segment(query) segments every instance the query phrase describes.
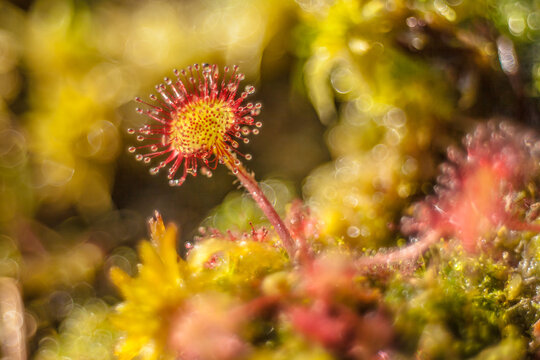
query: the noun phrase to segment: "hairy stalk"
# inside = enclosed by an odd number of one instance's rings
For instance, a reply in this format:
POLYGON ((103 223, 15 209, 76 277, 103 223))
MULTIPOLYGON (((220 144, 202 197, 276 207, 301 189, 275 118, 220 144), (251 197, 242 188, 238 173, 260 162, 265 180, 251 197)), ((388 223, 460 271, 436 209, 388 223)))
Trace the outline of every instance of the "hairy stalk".
POLYGON ((244 168, 242 164, 235 165, 230 161, 226 161, 225 164, 238 179, 243 186, 261 209, 269 221, 275 229, 282 242, 283 246, 287 252, 292 261, 295 257, 295 245, 288 229, 285 224, 265 195, 252 175, 244 168))
POLYGON ((434 244, 440 239, 440 233, 435 231, 434 231, 417 242, 387 253, 380 253, 370 257, 368 256, 359 258, 356 262, 356 266, 360 272, 368 272, 378 267, 408 266, 412 262, 417 260, 422 255, 434 244))
MULTIPOLYGON (((441 239, 442 235, 440 231, 432 231, 416 242, 390 252, 384 253, 379 253, 373 256, 368 256, 362 257, 357 260, 355 265, 360 272, 368 272, 378 267, 385 267, 389 268, 395 266, 399 267, 402 266, 406 267, 421 256, 434 244, 441 239)), ((510 230, 523 231, 540 232, 540 225, 536 224, 531 224, 523 222, 510 220, 506 225, 510 230)))

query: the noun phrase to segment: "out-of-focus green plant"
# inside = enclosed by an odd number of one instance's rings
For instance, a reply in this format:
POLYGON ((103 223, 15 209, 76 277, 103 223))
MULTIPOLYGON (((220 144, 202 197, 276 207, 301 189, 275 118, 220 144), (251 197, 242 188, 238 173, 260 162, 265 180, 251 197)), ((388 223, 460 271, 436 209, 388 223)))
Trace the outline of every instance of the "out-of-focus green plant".
POLYGON ((0 232, 12 232, 22 216, 30 216, 33 209, 33 196, 28 167, 28 142, 18 122, 19 120, 10 107, 19 95, 22 87, 22 75, 19 67, 23 50, 18 42, 24 30, 25 21, 23 13, 13 6, 6 3, 0 2, 1 13, 0 18, 0 161, 0 232))
POLYGON ((112 350, 118 336, 117 330, 111 324, 109 320, 110 312, 109 306, 99 299, 88 299, 84 305, 76 305, 70 312, 60 326, 58 334, 43 338, 40 342, 40 346, 35 358, 41 360, 50 360, 63 358, 76 359, 115 359, 112 350))
MULTIPOLYGON (((254 227, 269 225, 262 212, 248 195, 237 192, 232 192, 226 196, 222 203, 210 213, 210 215, 200 224, 204 228, 216 229, 225 234, 229 230, 244 232, 250 231, 254 227)), ((283 216, 286 212, 286 206, 294 199, 294 191, 289 184, 279 180, 270 179, 261 183, 261 188, 269 200, 275 206, 277 211, 283 216)))
POLYGON ((413 195, 422 192, 422 185, 433 176, 437 155, 449 145, 451 133, 462 133, 467 126, 466 120, 477 116, 486 117, 523 107, 514 116, 534 116, 524 108, 531 106, 522 97, 527 90, 521 82, 519 73, 532 71, 529 62, 519 68, 516 52, 535 55, 533 40, 539 35, 535 23, 537 2, 485 1, 372 1, 340 0, 333 2, 304 3, 303 20, 298 35, 301 43, 299 55, 304 58, 303 77, 311 99, 322 122, 330 125, 327 135, 327 142, 335 160, 315 170, 306 182, 304 189, 314 209, 324 222, 323 233, 336 237, 342 237, 360 247, 375 247, 388 243, 401 209, 413 195), (494 101, 500 105, 490 109, 484 105, 494 101), (505 89, 494 93, 492 88, 505 89))
POLYGON ((23 82, 21 72, 19 68, 22 50, 18 41, 24 30, 24 14, 11 4, 0 1, 0 276, 2 284, 2 296, 0 310, 3 319, 0 325, 2 332, 0 339, 0 351, 3 356, 16 358, 25 356, 29 352, 25 349, 26 343, 26 334, 21 329, 21 317, 25 315, 18 280, 23 272, 22 265, 21 243, 16 235, 24 225, 24 219, 33 213, 34 205, 34 198, 30 181, 28 161, 28 142, 18 122, 20 120, 11 108, 20 94, 23 82))
MULTIPOLYGON (((120 122, 118 109, 132 98, 140 88, 147 85, 147 79, 153 79, 179 64, 214 58, 229 61, 242 60, 246 65, 244 70, 251 74, 258 72, 262 53, 272 34, 280 28, 281 16, 291 5, 286 1, 272 2, 260 0, 245 6, 242 2, 231 0, 208 9, 208 4, 195 2, 181 3, 157 2, 144 2, 128 7, 123 3, 90 5, 71 1, 56 2, 38 1, 33 5, 29 17, 24 46, 25 64, 29 67, 30 109, 26 114, 35 169, 34 182, 39 195, 50 208, 64 209, 74 204, 83 215, 96 215, 112 208, 110 196, 114 171, 112 164, 118 155, 120 140, 117 129, 120 122)), ((134 120, 126 119, 129 124, 133 125, 134 120)))
POLYGON ((93 42, 93 15, 87 6, 70 2, 39 2, 34 5, 28 21, 25 60, 30 70, 30 95, 31 107, 26 115, 30 137, 31 150, 34 155, 35 175, 34 182, 41 198, 59 209, 64 209, 72 204, 77 205, 83 214, 99 213, 111 207, 110 194, 112 169, 110 165, 117 155, 119 148, 119 139, 116 126, 118 122, 113 109, 125 100, 124 95, 112 92, 107 74, 113 70, 106 65, 111 61, 94 49, 93 42))

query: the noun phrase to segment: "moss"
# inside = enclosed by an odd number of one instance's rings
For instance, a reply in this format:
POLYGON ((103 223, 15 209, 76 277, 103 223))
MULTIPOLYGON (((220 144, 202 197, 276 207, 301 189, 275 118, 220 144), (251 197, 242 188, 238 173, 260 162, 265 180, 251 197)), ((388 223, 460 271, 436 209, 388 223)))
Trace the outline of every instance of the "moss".
POLYGON ((198 243, 188 256, 187 261, 190 273, 193 278, 211 287, 216 286, 222 291, 240 294, 247 294, 259 291, 261 280, 267 275, 282 270, 288 266, 288 259, 284 252, 269 242, 259 242, 248 238, 236 241, 218 238, 209 238, 198 243))
POLYGON ((395 313, 396 326, 402 342, 409 343, 408 349, 413 350, 418 347, 419 351, 442 355, 443 344, 450 344, 451 353, 464 357, 474 355, 485 347, 499 342, 502 337, 502 330, 506 324, 503 316, 509 305, 505 293, 505 289, 509 268, 488 258, 469 257, 461 252, 442 249, 426 270, 420 271, 410 278, 397 277, 391 282, 387 291, 385 301, 395 313), (438 338, 442 339, 440 346, 436 346, 438 338))

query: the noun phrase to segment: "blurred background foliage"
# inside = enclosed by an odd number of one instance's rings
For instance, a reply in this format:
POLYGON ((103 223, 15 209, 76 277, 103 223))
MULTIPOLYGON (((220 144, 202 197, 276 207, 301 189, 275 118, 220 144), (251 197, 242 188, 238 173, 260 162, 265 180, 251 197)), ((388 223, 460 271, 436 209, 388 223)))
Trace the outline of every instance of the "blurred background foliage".
POLYGON ((178 189, 169 188, 164 177, 149 177, 146 169, 127 155, 127 127, 138 127, 146 120, 135 113, 132 98, 149 94, 156 83, 176 69, 195 63, 237 64, 259 91, 254 96, 264 104, 262 134, 247 147, 255 159, 248 165, 263 182, 263 188, 282 214, 293 197, 302 197, 318 217, 323 244, 345 243, 352 247, 372 249, 397 242, 399 220, 412 200, 429 192, 438 166, 448 146, 459 144, 460 136, 480 121, 495 117, 507 117, 536 126, 540 123, 537 100, 540 89, 540 0, 206 0, 162 1, 0 0, 0 277, 8 289, 0 295, 0 311, 3 315, 24 301, 23 321, 2 320, 7 333, 0 340, 3 357, 22 353, 16 345, 28 341, 28 351, 39 359, 78 358, 84 353, 100 359, 110 358, 114 332, 105 318, 117 296, 105 274, 114 265, 133 275, 137 258, 133 245, 146 235, 145 219, 156 209, 180 227, 183 242, 191 241, 200 225, 242 232, 265 222, 259 210, 235 186, 226 169, 218 169, 212 179, 191 179, 178 189), (26 331, 16 331, 24 322, 26 331), (89 342, 100 345, 88 349, 89 342))

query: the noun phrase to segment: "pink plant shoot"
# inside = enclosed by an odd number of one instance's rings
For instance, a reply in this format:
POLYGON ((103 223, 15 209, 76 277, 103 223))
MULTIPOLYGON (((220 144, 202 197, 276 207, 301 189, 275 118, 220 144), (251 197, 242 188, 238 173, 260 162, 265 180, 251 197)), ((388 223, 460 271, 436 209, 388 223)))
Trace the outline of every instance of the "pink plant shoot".
POLYGON ((262 122, 255 122, 254 117, 260 114, 262 106, 260 103, 245 103, 246 98, 255 92, 254 86, 246 86, 244 91, 239 92, 240 84, 244 77, 235 65, 231 68, 225 67, 221 76, 217 65, 196 64, 180 71, 174 69, 175 79, 165 78, 165 84, 156 85, 156 90, 160 96, 150 95, 151 103, 136 98, 137 102, 146 105, 146 109, 136 108, 137 112, 144 114, 153 121, 154 125, 147 124, 138 129, 128 129, 128 133, 137 135, 137 140, 144 143, 139 146, 130 146, 128 151, 135 154, 135 159, 149 164, 156 159, 157 163, 149 172, 154 175, 164 168, 168 168, 169 185, 176 186, 183 184, 188 174, 196 176, 201 162, 200 173, 210 177, 219 163, 226 165, 251 195, 274 227, 290 257, 294 258, 296 251, 289 231, 258 185, 253 176, 243 166, 239 158, 251 159, 251 155, 241 153, 238 149, 241 142, 249 143, 248 134, 258 135, 262 122))

